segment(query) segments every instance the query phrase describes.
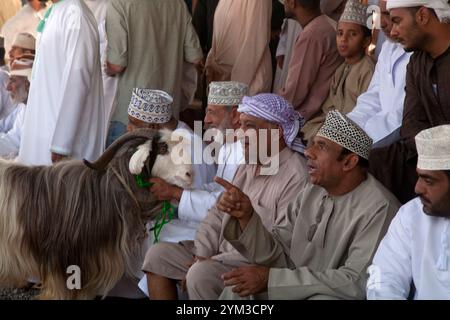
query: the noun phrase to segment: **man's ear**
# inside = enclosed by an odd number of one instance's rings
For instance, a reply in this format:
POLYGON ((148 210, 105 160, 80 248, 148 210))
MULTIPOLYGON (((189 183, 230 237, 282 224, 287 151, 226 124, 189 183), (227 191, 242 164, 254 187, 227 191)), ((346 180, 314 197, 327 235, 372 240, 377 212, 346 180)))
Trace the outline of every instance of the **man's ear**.
POLYGON ((240 126, 240 113, 237 111, 237 107, 233 107, 232 112, 232 124, 235 128, 240 126))
POLYGON ((352 170, 358 165, 359 161, 359 156, 353 153, 346 155, 344 160, 343 163, 343 170, 347 172, 352 170))
POLYGON ((425 7, 421 7, 416 13, 415 18, 418 24, 422 26, 427 25, 430 21, 433 14, 434 16, 434 12, 430 9, 425 7))

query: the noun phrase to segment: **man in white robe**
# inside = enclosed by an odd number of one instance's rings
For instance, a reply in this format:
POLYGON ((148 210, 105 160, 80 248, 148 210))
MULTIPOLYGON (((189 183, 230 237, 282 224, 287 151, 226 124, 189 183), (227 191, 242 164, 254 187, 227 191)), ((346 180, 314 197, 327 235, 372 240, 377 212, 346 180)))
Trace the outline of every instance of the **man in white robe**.
MULTIPOLYGON (((10 91, 12 100, 15 104, 14 117, 10 131, 0 133, 0 157, 10 159, 16 158, 19 150, 21 134, 24 121, 26 105, 27 101, 29 88, 30 84, 29 81, 31 77, 33 63, 34 59, 34 55, 27 55, 16 59, 11 66, 11 73, 7 88, 10 91)), ((9 115, 6 120, 11 117, 9 115)), ((3 120, 0 123, 2 124, 3 120)))
POLYGON ((59 1, 55 0, 53 5, 38 28, 42 31, 39 35, 36 60, 33 68, 33 72, 23 134, 18 158, 19 162, 29 165, 48 165, 67 157, 79 159, 96 160, 104 150, 106 125, 99 52, 99 39, 96 20, 93 15, 82 0, 69 0, 59 1))
POLYGON ((391 36, 392 23, 390 20, 389 13, 386 9, 386 0, 380 0, 379 4, 381 11, 381 28, 387 39, 384 43, 381 50, 372 80, 367 91, 358 98, 356 106, 347 116, 358 124, 374 141, 374 147, 382 147, 397 141, 400 137, 399 131, 402 123, 406 81, 406 69, 412 53, 407 53, 397 39, 391 36))
POLYGON ((422 131, 416 137, 416 143, 418 154, 417 170, 419 177, 415 190, 419 197, 402 206, 391 224, 388 233, 382 241, 373 260, 373 264, 369 269, 370 276, 367 286, 367 299, 406 299, 410 298, 419 299, 450 299, 450 125, 444 125, 422 131))
POLYGON ((50 5, 50 1, 46 3, 38 0, 28 0, 28 3, 23 6, 17 13, 17 14, 6 22, 3 26, 0 33, 5 39, 5 46, 7 53, 11 48, 12 44, 17 34, 24 32, 31 34, 35 37, 37 36, 37 27, 39 23, 43 18, 50 5))

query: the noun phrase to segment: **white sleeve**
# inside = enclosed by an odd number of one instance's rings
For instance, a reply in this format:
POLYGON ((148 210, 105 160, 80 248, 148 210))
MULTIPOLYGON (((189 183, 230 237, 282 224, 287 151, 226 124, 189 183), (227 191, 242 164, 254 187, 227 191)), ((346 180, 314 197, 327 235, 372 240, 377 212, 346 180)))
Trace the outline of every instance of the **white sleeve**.
POLYGON ((179 218, 191 221, 200 222, 205 218, 207 214, 209 209, 214 206, 217 200, 223 191, 223 188, 215 182, 211 182, 213 183, 205 184, 202 189, 192 190, 184 190, 179 204, 178 212, 179 218))
POLYGON ((370 276, 367 285, 367 299, 374 300, 380 300, 407 299, 409 295, 412 278, 411 243, 412 241, 410 225, 411 221, 410 217, 412 212, 402 207, 393 220, 385 237, 382 241, 373 259, 373 263, 369 268, 369 272, 370 276))
POLYGON ((380 71, 381 67, 380 62, 378 62, 375 69, 372 79, 367 91, 359 96, 355 108, 349 113, 347 115, 350 119, 357 123, 360 127, 364 129, 365 125, 369 119, 381 111, 381 102, 379 93, 380 87, 379 80, 380 82, 380 71))

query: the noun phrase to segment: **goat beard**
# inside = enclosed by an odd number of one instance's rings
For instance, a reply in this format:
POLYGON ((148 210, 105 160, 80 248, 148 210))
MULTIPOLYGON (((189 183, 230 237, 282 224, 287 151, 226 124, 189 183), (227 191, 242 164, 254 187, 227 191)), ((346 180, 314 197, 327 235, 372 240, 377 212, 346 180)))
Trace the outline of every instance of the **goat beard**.
POLYGON ((0 285, 15 286, 22 284, 31 277, 37 277, 42 281, 43 289, 38 299, 90 299, 96 296, 105 296, 124 275, 134 279, 140 265, 136 266, 136 261, 142 261, 142 245, 146 236, 145 223, 159 211, 158 201, 150 196, 147 190, 136 187, 128 169, 130 155, 120 156, 110 164, 116 171, 125 178, 145 212, 127 195, 114 173, 108 169, 105 173, 91 170, 78 161, 69 161, 60 163, 52 167, 25 167, 0 160, 0 285), (74 265, 81 269, 81 290, 70 290, 67 286, 67 268, 74 265))

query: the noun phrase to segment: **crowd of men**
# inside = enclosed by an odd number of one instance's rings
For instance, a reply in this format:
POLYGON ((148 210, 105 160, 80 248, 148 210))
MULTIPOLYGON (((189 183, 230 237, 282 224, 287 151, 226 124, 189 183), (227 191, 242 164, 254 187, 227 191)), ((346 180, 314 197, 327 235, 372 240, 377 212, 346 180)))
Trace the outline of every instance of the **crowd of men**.
POLYGON ((109 295, 137 298, 144 294, 154 299, 450 299, 450 0, 196 0, 30 0, 0 28, 0 156, 27 165, 50 165, 70 158, 94 161, 117 137, 139 128, 185 130, 202 150, 192 150, 193 184, 185 189, 158 178, 151 179, 149 191, 159 200, 174 203, 178 214, 162 230, 157 239, 147 238, 145 259, 136 262, 135 279, 124 278, 109 295), (222 142, 216 164, 198 160, 208 146, 190 120, 199 120, 222 142), (202 101, 202 116, 197 116, 192 108, 195 99, 202 101), (262 139, 260 133, 268 130, 277 133, 276 138, 262 139), (276 169, 268 164, 276 158, 276 169))

